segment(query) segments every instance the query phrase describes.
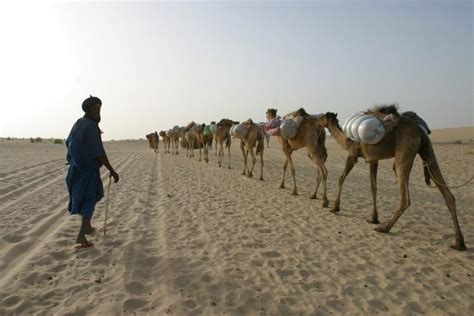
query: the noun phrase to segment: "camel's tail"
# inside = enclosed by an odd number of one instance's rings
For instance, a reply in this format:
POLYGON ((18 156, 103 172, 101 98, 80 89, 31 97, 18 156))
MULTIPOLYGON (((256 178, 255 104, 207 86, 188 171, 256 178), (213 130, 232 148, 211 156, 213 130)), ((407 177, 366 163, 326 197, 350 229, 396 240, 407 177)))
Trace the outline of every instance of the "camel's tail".
POLYGON ((431 163, 430 159, 431 160, 436 160, 435 155, 434 157, 434 152, 431 141, 427 135, 423 133, 422 134, 421 145, 418 153, 423 161, 423 167, 425 182, 429 187, 431 184, 431 178, 430 173, 428 169, 427 163, 431 163))
POLYGON ((326 134, 325 129, 320 125, 319 120, 316 120, 315 124, 318 129, 317 133, 316 145, 317 143, 317 148, 323 160, 323 162, 326 162, 328 156, 326 146, 325 147, 326 134))

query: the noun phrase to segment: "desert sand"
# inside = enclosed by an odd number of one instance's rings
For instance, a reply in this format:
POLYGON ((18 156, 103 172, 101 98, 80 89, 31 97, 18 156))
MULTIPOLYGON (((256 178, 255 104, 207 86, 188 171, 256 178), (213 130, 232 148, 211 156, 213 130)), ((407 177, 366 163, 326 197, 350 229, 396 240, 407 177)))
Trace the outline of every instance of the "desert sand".
MULTIPOLYGON (((368 165, 360 160, 345 182, 340 213, 336 215, 321 207, 321 200, 309 199, 315 184, 316 169, 303 148, 294 153, 299 196, 291 196, 291 177, 287 173, 287 189, 278 189, 282 172, 283 155, 277 141, 272 138, 269 148, 265 148, 264 182, 258 180, 259 167, 252 179, 242 176, 243 160, 236 139, 232 143, 231 169, 217 168, 213 150, 208 164, 187 158, 183 149, 178 156, 162 153, 153 153, 145 141, 118 141, 105 143, 109 157, 121 177, 121 182, 111 185, 107 231, 107 236, 103 236, 105 197, 98 205, 92 222, 98 232, 90 237, 95 247, 77 251, 74 243, 81 219, 67 213, 65 146, 45 141, 33 144, 28 141, 0 140, 0 315, 20 314, 61 315, 118 315, 122 314, 173 315, 267 315, 388 314, 469 315, 474 309, 474 182, 453 191, 468 251, 460 253, 448 247, 454 243, 453 225, 447 208, 438 190, 425 185, 420 158, 416 158, 410 181, 411 205, 389 234, 376 233, 373 225, 366 222, 372 210, 368 165)), ((442 142, 433 145, 446 180, 451 186, 462 183, 474 174, 474 144, 469 142, 473 128, 467 128, 466 144, 447 143, 442 131, 432 132, 442 142)), ((392 159, 380 163, 378 182, 379 217, 382 222, 391 218, 399 200, 398 185, 391 169, 392 159)), ((344 167, 345 153, 332 139, 328 138, 328 197, 332 205, 336 192, 337 180, 344 167)), ((108 184, 107 173, 102 169, 105 191, 108 184)))

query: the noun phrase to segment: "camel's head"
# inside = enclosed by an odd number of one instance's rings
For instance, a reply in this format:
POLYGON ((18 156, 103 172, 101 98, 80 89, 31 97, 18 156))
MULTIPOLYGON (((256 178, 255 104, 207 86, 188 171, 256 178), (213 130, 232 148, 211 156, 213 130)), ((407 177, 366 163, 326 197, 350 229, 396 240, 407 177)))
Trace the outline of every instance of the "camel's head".
POLYGON ((337 118, 337 113, 329 112, 327 112, 321 119, 324 126, 327 127, 330 121, 331 123, 338 125, 339 123, 339 122, 337 118))
POLYGON ((308 115, 308 114, 305 110, 304 108, 300 108, 295 112, 295 116, 300 115, 298 116, 307 117, 308 115))

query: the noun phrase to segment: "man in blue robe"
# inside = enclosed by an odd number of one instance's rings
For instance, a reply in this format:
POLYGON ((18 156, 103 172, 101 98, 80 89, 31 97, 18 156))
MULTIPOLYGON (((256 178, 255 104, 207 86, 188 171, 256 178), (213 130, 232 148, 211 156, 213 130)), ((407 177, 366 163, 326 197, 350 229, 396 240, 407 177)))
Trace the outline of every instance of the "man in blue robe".
POLYGON ((114 170, 110 164, 104 149, 101 138, 101 131, 98 125, 100 121, 100 111, 102 103, 99 98, 90 96, 82 103, 82 108, 85 113, 84 117, 77 120, 72 129, 66 141, 67 150, 67 160, 69 163, 69 168, 66 179, 66 182, 70 197, 68 209, 71 215, 78 214, 82 216, 82 224, 76 242, 79 243, 81 248, 87 248, 94 245, 86 239, 86 234, 91 234, 95 230, 91 225, 91 219, 97 202, 101 200, 104 195, 103 185, 100 175, 100 169, 103 164, 110 172, 110 177, 113 177, 115 183, 119 181, 119 176, 114 170))

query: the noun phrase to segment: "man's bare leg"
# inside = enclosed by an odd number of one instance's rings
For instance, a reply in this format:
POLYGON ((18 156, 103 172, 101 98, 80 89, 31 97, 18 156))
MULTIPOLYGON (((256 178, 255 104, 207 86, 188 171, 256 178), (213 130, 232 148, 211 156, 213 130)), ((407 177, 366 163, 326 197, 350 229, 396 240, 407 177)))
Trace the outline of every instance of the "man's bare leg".
POLYGON ((86 233, 88 226, 89 224, 90 226, 90 218, 85 218, 87 217, 82 216, 82 220, 80 230, 78 236, 76 240, 76 243, 83 244, 89 244, 89 242, 86 238, 86 233))
POLYGON ((90 217, 87 221, 87 225, 85 233, 86 235, 90 235, 94 233, 95 233, 96 229, 91 224, 91 219, 90 217))

